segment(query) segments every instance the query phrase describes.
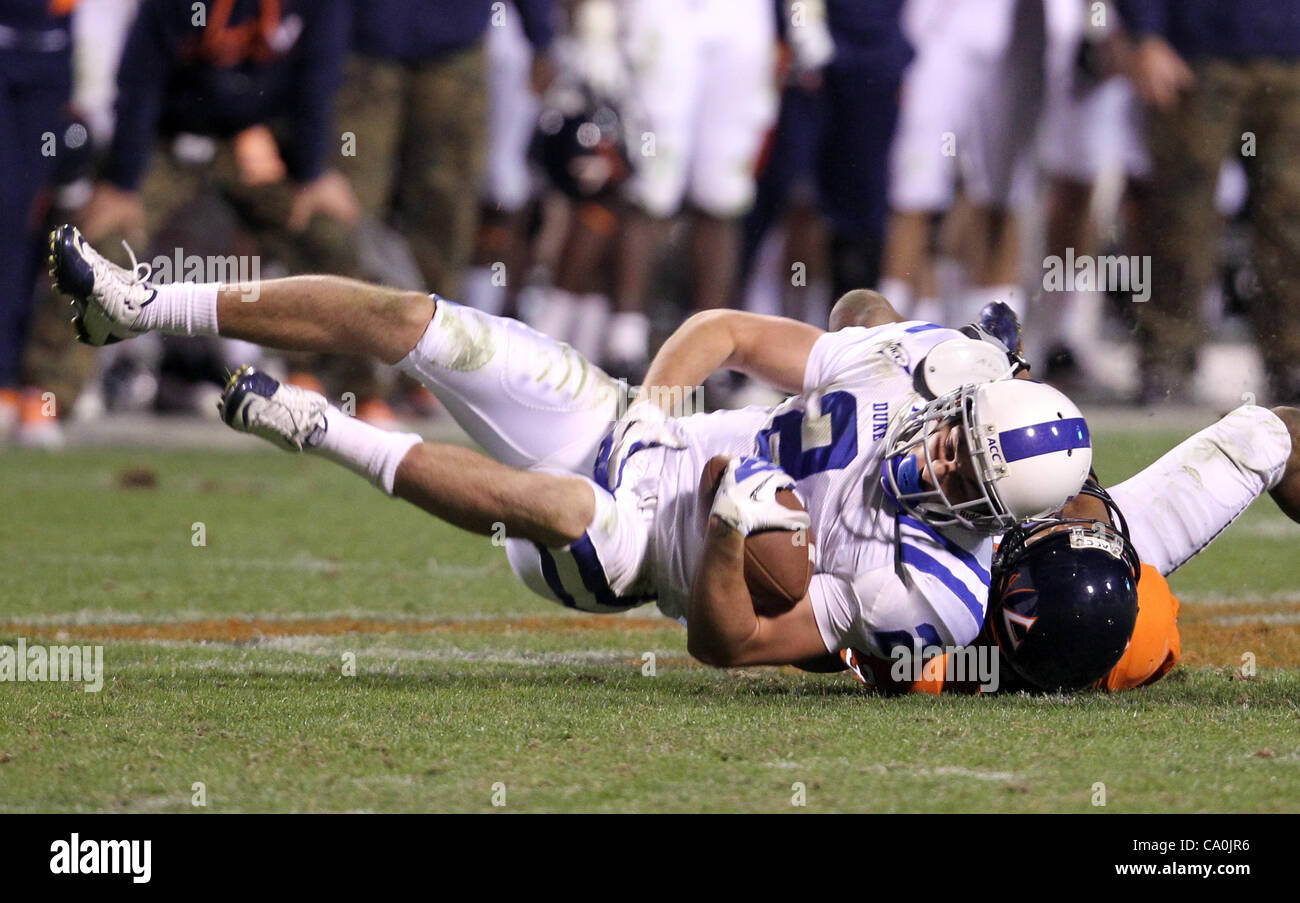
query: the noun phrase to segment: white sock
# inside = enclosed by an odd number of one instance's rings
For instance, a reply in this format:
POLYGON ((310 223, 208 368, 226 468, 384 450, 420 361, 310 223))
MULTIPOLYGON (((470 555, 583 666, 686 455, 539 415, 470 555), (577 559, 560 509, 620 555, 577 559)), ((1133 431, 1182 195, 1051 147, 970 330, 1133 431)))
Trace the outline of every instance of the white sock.
POLYGON ((645 313, 621 312, 613 315, 610 322, 606 351, 609 358, 624 361, 634 361, 646 359, 649 354, 650 323, 645 313))
POLYGON ((156 298, 142 309, 142 326, 168 334, 195 336, 200 335, 217 335, 217 301, 220 283, 179 283, 155 284, 156 298))
POLYGON ((413 446, 423 441, 419 435, 386 431, 349 416, 331 404, 325 411, 326 430, 311 437, 308 449, 365 477, 388 495, 392 495, 396 472, 402 460, 413 446))
POLYGON ((577 309, 578 315, 571 331, 570 345, 581 355, 590 361, 598 363, 603 350, 607 324, 610 314, 610 302, 606 296, 598 293, 588 293, 579 297, 577 309))

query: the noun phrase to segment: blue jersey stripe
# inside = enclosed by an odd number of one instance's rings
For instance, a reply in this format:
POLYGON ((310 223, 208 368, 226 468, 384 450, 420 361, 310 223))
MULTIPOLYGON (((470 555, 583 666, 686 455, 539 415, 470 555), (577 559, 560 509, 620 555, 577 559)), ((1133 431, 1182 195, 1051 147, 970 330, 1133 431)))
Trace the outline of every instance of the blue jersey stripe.
POLYGON ((569 550, 575 559, 583 585, 601 604, 609 605, 616 604, 616 597, 609 585, 606 575, 588 535, 584 534, 569 546, 569 550))
POLYGON ((918 333, 926 331, 945 328, 939 325, 930 323, 924 323, 916 326, 910 327, 905 330, 906 333, 918 333))
POLYGON ((920 549, 903 542, 901 555, 903 563, 914 567, 923 572, 938 578, 963 604, 974 619, 977 629, 983 625, 987 598, 982 603, 967 586, 938 561, 920 549))
POLYGON ((985 569, 974 555, 924 522, 909 515, 900 513, 899 518, 902 523, 924 533, 940 544, 951 554, 966 565, 986 587, 991 583, 991 577, 989 571, 985 569))
POLYGON ((539 543, 534 543, 539 555, 543 576, 548 586, 562 604, 569 608, 576 608, 576 602, 570 593, 566 591, 560 579, 555 561, 548 548, 539 543))
POLYGON ((570 545, 569 549, 578 567, 580 577, 584 586, 600 604, 610 607, 618 607, 635 605, 654 600, 654 596, 632 596, 620 597, 610 587, 604 568, 588 535, 584 534, 570 545))
POLYGON ((1090 447, 1090 434, 1084 418, 1070 418, 1056 421, 1050 421, 999 433, 1002 454, 1008 463, 1039 455, 1068 450, 1090 447))

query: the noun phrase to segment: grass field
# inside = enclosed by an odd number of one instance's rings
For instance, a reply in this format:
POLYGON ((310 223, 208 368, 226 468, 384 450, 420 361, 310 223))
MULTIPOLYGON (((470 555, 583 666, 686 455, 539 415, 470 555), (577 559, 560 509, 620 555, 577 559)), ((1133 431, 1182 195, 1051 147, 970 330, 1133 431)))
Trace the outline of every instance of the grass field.
MULTIPOLYGON (((50 456, 13 452, 0 454, 0 643, 102 643, 106 681, 99 694, 68 683, 0 683, 0 811, 494 811, 493 792, 507 811, 1294 811, 1300 809, 1300 532, 1265 499, 1171 582, 1183 601, 1183 666, 1152 688, 1112 696, 879 699, 867 696, 847 677, 806 675, 790 669, 711 671, 689 661, 683 630, 647 609, 617 617, 576 616, 531 596, 512 580, 501 549, 438 523, 325 463, 266 452, 219 453, 78 450, 50 456), (1234 671, 1253 652, 1259 673, 1247 680, 1234 671), (205 784, 206 810, 190 804, 195 781, 205 784), (1106 809, 1092 806, 1095 782, 1106 784, 1106 809), (791 806, 797 783, 805 788, 806 809, 791 806), (654 654, 655 676, 644 675, 646 652, 654 654)), ((1107 481, 1120 480, 1180 438, 1173 433, 1100 434, 1099 470, 1107 481)))

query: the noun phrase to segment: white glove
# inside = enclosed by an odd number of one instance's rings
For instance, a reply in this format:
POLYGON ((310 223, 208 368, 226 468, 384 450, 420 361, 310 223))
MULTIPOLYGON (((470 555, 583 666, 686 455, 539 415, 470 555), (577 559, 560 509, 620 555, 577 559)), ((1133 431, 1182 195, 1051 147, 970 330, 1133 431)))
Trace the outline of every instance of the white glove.
POLYGON ((685 443, 673 428, 663 410, 656 405, 648 402, 632 403, 616 424, 612 433, 610 452, 606 462, 605 481, 607 488, 612 491, 621 483, 623 467, 630 456, 636 452, 647 448, 662 447, 681 449, 686 447, 685 443))
POLYGON ((795 481, 775 464, 765 459, 752 457, 738 457, 731 460, 720 479, 711 512, 743 536, 766 529, 805 530, 810 526, 810 518, 806 510, 789 509, 779 503, 775 496, 780 489, 794 489, 795 481))

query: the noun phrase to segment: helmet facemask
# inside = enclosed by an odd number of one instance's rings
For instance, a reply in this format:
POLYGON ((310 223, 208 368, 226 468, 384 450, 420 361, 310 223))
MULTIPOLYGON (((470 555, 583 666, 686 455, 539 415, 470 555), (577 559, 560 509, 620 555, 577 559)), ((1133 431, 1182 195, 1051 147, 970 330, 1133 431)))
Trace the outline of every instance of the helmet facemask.
POLYGON ((994 482, 1006 472, 1006 464, 996 464, 982 445, 974 441, 981 431, 975 416, 976 385, 970 384, 944 395, 905 415, 895 426, 893 439, 887 446, 884 481, 887 492, 909 513, 933 526, 957 525, 978 533, 995 534, 1014 526, 1017 520, 1000 501, 994 482), (931 475, 932 488, 922 483, 921 468, 929 475, 936 473, 931 439, 944 425, 957 429, 959 446, 972 463, 975 476, 975 496, 970 499, 952 499, 931 475))

